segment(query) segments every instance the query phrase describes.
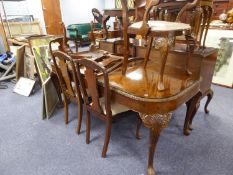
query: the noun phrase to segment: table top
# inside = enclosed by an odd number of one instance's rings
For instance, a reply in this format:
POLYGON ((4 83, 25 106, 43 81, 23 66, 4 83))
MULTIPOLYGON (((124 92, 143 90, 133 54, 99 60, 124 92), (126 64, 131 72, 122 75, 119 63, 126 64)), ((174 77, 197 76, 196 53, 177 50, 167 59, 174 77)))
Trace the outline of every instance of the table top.
POLYGON ((159 76, 159 71, 158 66, 151 61, 147 68, 143 68, 143 64, 129 66, 127 70, 126 75, 122 75, 120 70, 114 72, 109 74, 110 85, 116 89, 120 89, 126 93, 130 95, 147 99, 158 99, 167 98, 175 96, 188 87, 192 85, 199 80, 199 77, 191 76, 187 75, 184 70, 179 69, 170 66, 166 66, 165 77, 164 76, 165 84, 165 91, 158 91, 157 87, 159 76))
MULTIPOLYGON (((200 85, 200 81, 199 77, 195 76, 188 76, 184 70, 178 69, 174 67, 166 66, 164 79, 165 89, 164 91, 159 91, 157 88, 159 77, 159 73, 158 66, 152 62, 149 63, 146 69, 143 68, 143 62, 136 63, 138 65, 130 64, 127 70, 126 75, 122 75, 121 68, 109 74, 109 83, 113 98, 121 98, 116 100, 136 111, 139 111, 145 113, 158 113, 156 112, 165 113, 174 110, 182 104, 187 101, 196 94, 199 90, 200 85)), ((99 81, 101 85, 104 82, 100 76, 99 81)))
MULTIPOLYGON (((200 89, 200 78, 198 74, 187 75, 184 69, 175 67, 169 64, 165 68, 164 79, 165 91, 158 91, 157 86, 159 79, 159 72, 160 68, 156 62, 149 61, 145 70, 143 64, 143 60, 140 60, 133 63, 129 63, 126 75, 122 75, 121 67, 113 72, 109 73, 109 83, 111 91, 112 97, 111 99, 118 101, 122 104, 127 106, 135 111, 139 111, 145 113, 156 113, 158 112, 163 113, 175 110, 178 107, 187 101, 195 95, 200 89)), ((103 61, 103 64, 109 65, 108 59, 105 60, 104 57, 109 57, 108 53, 103 51, 98 51, 96 52, 86 52, 80 53, 77 55, 84 57, 95 60, 103 61)), ((103 84, 102 78, 99 76, 99 81, 100 85, 103 84)), ((119 58, 115 58, 117 60, 119 61, 119 58)))

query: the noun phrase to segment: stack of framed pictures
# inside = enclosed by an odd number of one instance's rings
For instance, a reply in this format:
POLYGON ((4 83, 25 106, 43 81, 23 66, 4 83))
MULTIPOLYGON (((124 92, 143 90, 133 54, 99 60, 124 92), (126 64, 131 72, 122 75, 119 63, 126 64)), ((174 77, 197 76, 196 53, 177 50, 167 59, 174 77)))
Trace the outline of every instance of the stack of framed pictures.
POLYGON ((33 54, 35 58, 35 60, 37 71, 39 75, 42 86, 42 115, 43 119, 46 118, 50 118, 58 102, 58 98, 56 90, 53 83, 52 83, 50 75, 51 71, 51 56, 49 48, 49 42, 54 39, 54 36, 43 36, 41 37, 33 37, 29 39, 29 44, 31 48, 33 54))

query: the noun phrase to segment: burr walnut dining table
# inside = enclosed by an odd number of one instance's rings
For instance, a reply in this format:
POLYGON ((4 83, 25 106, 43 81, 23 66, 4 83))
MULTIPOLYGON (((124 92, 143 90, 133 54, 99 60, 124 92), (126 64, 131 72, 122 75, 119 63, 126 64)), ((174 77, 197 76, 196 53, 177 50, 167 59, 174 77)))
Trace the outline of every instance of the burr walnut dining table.
MULTIPOLYGON (((163 128, 167 127, 172 115, 172 111, 173 111, 183 104, 189 101, 191 107, 189 109, 188 114, 186 117, 186 123, 188 124, 191 119, 192 121, 192 115, 191 115, 200 96, 199 90, 200 86, 200 79, 198 76, 185 74, 185 70, 179 69, 168 65, 164 74, 164 82, 165 90, 160 92, 157 88, 159 81, 159 70, 156 64, 151 61, 148 65, 147 69, 144 69, 143 62, 138 61, 138 62, 130 64, 125 75, 122 75, 121 68, 110 73, 109 74, 109 84, 111 91, 111 100, 126 106, 132 110, 139 113, 143 123, 150 131, 150 139, 148 160, 148 164, 147 175, 154 175, 155 172, 153 164, 155 149, 161 132, 163 128)), ((103 81, 100 76, 99 80, 100 87, 100 91, 103 92, 104 87, 102 87, 103 81)))
MULTIPOLYGON (((183 104, 188 103, 189 105, 185 119, 184 130, 189 130, 190 124, 194 116, 193 115, 196 109, 196 106, 200 97, 201 97, 200 88, 201 81, 199 69, 196 68, 197 64, 201 64, 203 58, 195 59, 195 64, 196 74, 195 71, 191 75, 187 75, 185 67, 180 67, 170 64, 166 65, 166 68, 164 72, 164 90, 162 91, 157 88, 159 83, 160 71, 157 60, 149 60, 146 69, 144 67, 144 63, 142 59, 136 59, 128 64, 128 67, 125 74, 122 74, 122 68, 120 66, 112 71, 109 71, 109 84, 111 96, 111 101, 119 103, 134 111, 138 112, 143 123, 150 131, 149 144, 148 164, 147 171, 147 175, 155 175, 153 163, 156 146, 161 132, 163 128, 167 127, 172 116, 172 112, 178 108, 183 104)), ((103 65, 110 64, 115 60, 119 63, 120 59, 111 56, 102 51, 91 52, 79 53, 79 57, 84 57, 95 60, 100 60, 99 63, 103 65)), ((103 81, 102 76, 98 77, 99 90, 102 95, 104 92, 103 81)))
MULTIPOLYGON (((139 113, 143 123, 150 131, 150 138, 147 175, 155 175, 153 163, 155 150, 160 134, 163 128, 167 127, 172 115, 172 112, 185 103, 188 102, 189 106, 185 121, 185 129, 189 129, 189 125, 193 118, 193 113, 196 108, 196 105, 200 96, 200 83, 201 81, 199 73, 194 73, 190 75, 186 74, 185 68, 178 67, 173 65, 167 65, 164 74, 164 85, 165 89, 162 91, 158 90, 158 86, 160 74, 160 69, 156 61, 150 60, 145 70, 144 63, 142 59, 135 59, 134 61, 130 62, 125 74, 122 74, 122 66, 113 71, 109 71, 109 84, 112 102, 116 102, 128 107, 130 109, 139 113)), ((100 60, 99 63, 104 62, 108 64, 115 61, 114 60, 111 55, 103 55, 100 51, 96 51, 96 53, 85 53, 80 55, 89 59, 100 60), (112 61, 107 61, 109 59, 112 61)), ((102 94, 104 93, 103 80, 101 76, 98 78, 99 86, 99 90, 102 94)), ((202 63, 200 58, 199 60, 196 64, 202 63)), ((120 59, 114 59, 118 61, 120 59)))
MULTIPOLYGON (((165 65, 167 60, 168 50, 168 44, 169 34, 171 33, 176 36, 184 33, 184 31, 189 30, 189 26, 183 24, 159 22, 156 28, 152 28, 152 32, 158 33, 159 29, 162 28, 160 36, 164 39, 159 43, 160 50, 162 50, 162 54, 160 66, 154 64, 153 60, 145 59, 134 59, 127 61, 127 68, 125 69, 124 65, 120 68, 109 73, 109 84, 111 91, 111 100, 126 106, 132 110, 138 112, 143 123, 150 131, 150 139, 147 174, 150 175, 155 175, 155 171, 153 165, 154 156, 156 145, 158 141, 160 133, 168 124, 171 118, 172 112, 185 103, 189 104, 187 115, 185 121, 185 129, 189 129, 189 126, 193 118, 193 114, 197 103, 201 95, 200 90, 200 74, 187 74, 187 68, 180 69, 175 66, 165 65)), ((98 80, 103 93, 104 88, 101 84, 101 76, 98 80)), ((134 31, 134 27, 131 28, 132 34, 134 31)))
MULTIPOLYGON (((182 104, 189 103, 188 111, 186 116, 184 129, 188 130, 193 117, 198 101, 201 96, 200 90, 201 78, 197 68, 197 72, 187 76, 185 67, 178 67, 171 64, 167 65, 164 74, 164 85, 165 89, 162 91, 158 90, 158 86, 160 73, 160 69, 157 61, 149 60, 146 70, 144 67, 144 63, 142 59, 136 59, 129 63, 125 74, 122 74, 122 67, 119 67, 109 72, 109 84, 112 102, 116 102, 126 106, 130 109, 139 113, 144 126, 148 128, 150 136, 149 139, 149 148, 147 172, 148 175, 155 175, 154 162, 154 156, 158 139, 163 128, 167 127, 172 116, 172 112, 181 106, 182 104)), ((111 56, 102 51, 97 51, 95 52, 85 52, 78 54, 77 58, 85 57, 86 58, 96 60, 101 60, 98 62, 104 66, 112 63, 110 62, 119 62, 120 58, 111 58, 111 56)), ((102 94, 104 93, 103 80, 101 76, 98 77, 99 90, 102 94)), ((202 62, 202 58, 198 59, 195 59, 195 68, 202 62)))
MULTIPOLYGON (((201 96, 200 89, 201 78, 200 75, 200 71, 197 73, 187 74, 187 68, 186 64, 182 68, 178 68, 175 64, 167 66, 168 46, 169 33, 175 34, 184 33, 183 31, 190 29, 185 25, 173 23, 165 32, 163 31, 161 36, 165 42, 161 42, 160 49, 164 55, 160 59, 159 67, 157 63, 159 57, 156 59, 136 59, 128 60, 127 68, 123 75, 124 66, 109 72, 109 85, 111 92, 111 100, 126 106, 132 110, 138 112, 143 123, 150 131, 150 138, 147 174, 150 175, 155 175, 155 172, 153 164, 155 149, 161 132, 163 128, 167 127, 172 115, 172 112, 178 108, 183 104, 188 104, 188 109, 183 130, 187 133, 195 113, 196 107, 201 96), (163 89, 160 88, 161 82, 163 89), (146 66, 144 65, 146 60, 146 66)), ((159 27, 164 29, 168 24, 161 21, 157 28, 150 30, 157 32, 159 27)), ((99 82, 99 88, 102 93, 104 92, 103 81, 100 76, 98 80, 99 82)), ((87 57, 90 59, 96 59, 95 52, 90 56, 84 54, 83 57, 87 57)), ((202 59, 201 57, 195 67, 200 67, 201 65, 202 59)), ((111 56, 105 56, 110 58, 111 60, 111 56)))

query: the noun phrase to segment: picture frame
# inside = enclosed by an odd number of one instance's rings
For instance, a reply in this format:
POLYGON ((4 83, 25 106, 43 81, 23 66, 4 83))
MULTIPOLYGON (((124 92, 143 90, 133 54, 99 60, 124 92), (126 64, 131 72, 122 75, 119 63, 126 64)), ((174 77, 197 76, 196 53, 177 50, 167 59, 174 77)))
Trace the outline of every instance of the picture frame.
POLYGON ((51 71, 52 71, 51 66, 51 54, 49 48, 49 42, 54 39, 55 39, 55 36, 41 36, 39 37, 33 37, 29 39, 29 43, 31 50, 31 51, 34 56, 36 67, 37 72, 39 76, 42 86, 42 117, 43 119, 51 117, 53 113, 58 102, 58 96, 55 88, 52 82, 50 75, 51 71))
POLYGON ((13 92, 14 92, 21 95, 29 97, 27 96, 30 96, 31 93, 35 84, 35 81, 27 78, 21 77, 20 77, 13 90, 13 92))
POLYGON ((207 40, 206 41, 206 45, 209 47, 214 47, 219 49, 213 77, 212 82, 212 83, 223 86, 233 88, 233 31, 231 30, 210 29, 209 29, 208 32, 207 40))

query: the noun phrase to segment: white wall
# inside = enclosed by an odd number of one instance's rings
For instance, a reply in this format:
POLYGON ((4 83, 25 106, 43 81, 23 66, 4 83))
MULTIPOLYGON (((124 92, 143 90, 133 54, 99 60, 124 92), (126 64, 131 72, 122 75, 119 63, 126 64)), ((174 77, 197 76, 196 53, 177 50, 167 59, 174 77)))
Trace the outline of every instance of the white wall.
POLYGON ((92 21, 93 20, 93 16, 91 12, 92 8, 96 8, 100 10, 101 12, 105 7, 105 0, 60 0, 61 4, 62 15, 63 21, 64 22, 66 26, 70 24, 79 23, 88 23, 92 21))
POLYGON ((34 18, 39 20, 41 24, 43 32, 46 33, 46 31, 45 26, 43 13, 42 8, 41 0, 27 0, 28 5, 29 7, 29 11, 34 17, 34 18))
POLYGON ((25 15, 23 14, 28 15, 29 13, 29 11, 27 7, 27 3, 26 1, 14 2, 4 1, 3 3, 5 8, 6 14, 9 15, 25 15))
POLYGON ((105 0, 105 8, 115 8, 115 0, 105 0))

